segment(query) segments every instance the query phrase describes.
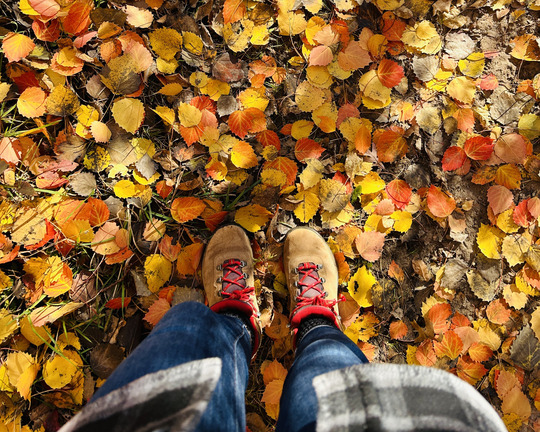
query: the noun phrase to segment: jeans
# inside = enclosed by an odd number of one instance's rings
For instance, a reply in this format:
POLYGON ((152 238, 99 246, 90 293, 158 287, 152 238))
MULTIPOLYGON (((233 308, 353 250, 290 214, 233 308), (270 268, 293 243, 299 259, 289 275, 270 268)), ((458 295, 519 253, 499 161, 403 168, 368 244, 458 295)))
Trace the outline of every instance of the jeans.
MULTIPOLYGON (((200 303, 186 302, 171 308, 145 340, 125 359, 93 397, 93 401, 145 375, 186 362, 211 357, 220 357, 222 361, 222 374, 197 430, 202 431, 245 431, 245 393, 248 381, 248 370, 251 357, 251 335, 244 322, 238 318, 217 314, 200 303)), ((280 413, 277 425, 277 431, 302 431, 315 430, 317 411, 317 399, 311 382, 314 377, 323 373, 360 363, 367 363, 367 359, 358 347, 338 329, 330 326, 313 328, 300 342, 293 365, 286 378, 280 403, 280 413)))

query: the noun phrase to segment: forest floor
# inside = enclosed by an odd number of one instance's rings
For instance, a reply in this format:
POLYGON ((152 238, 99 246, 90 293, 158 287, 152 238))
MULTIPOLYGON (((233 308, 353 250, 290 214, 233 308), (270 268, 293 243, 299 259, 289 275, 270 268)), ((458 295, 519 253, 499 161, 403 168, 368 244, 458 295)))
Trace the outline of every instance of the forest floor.
POLYGON ((118 365, 150 331, 171 306, 184 301, 205 301, 199 266, 206 242, 220 225, 236 222, 250 233, 256 264, 256 282, 265 334, 251 373, 246 399, 248 427, 254 432, 272 430, 279 411, 280 388, 294 359, 288 319, 288 297, 281 259, 284 237, 295 226, 308 225, 319 231, 329 243, 339 265, 340 290, 347 300, 338 304, 346 333, 373 362, 420 364, 450 371, 477 388, 501 416, 510 431, 540 431, 540 307, 540 77, 539 0, 507 0, 278 0, 273 2, 238 0, 117 0, 22 0, 0 2, 1 71, 0 83, 0 431, 55 431, 80 409, 118 365))

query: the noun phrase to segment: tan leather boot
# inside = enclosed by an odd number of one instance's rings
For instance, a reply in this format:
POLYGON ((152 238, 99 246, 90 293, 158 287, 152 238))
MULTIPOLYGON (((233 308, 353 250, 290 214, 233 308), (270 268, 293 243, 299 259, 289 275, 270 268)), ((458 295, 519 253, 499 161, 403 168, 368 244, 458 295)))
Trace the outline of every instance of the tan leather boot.
POLYGON ((290 296, 290 324, 293 329, 297 329, 303 319, 310 315, 321 315, 330 319, 338 328, 342 328, 338 312, 337 303, 343 300, 343 295, 338 300, 338 268, 332 251, 321 235, 314 230, 307 227, 298 227, 289 232, 285 241, 283 256, 283 263, 290 296))
POLYGON ((215 312, 231 311, 240 313, 248 318, 253 328, 255 337, 253 354, 254 356, 260 344, 261 328, 259 318, 260 314, 254 287, 254 278, 253 255, 249 239, 243 229, 234 225, 223 227, 216 231, 207 246, 203 257, 202 270, 203 283, 209 306, 215 312))

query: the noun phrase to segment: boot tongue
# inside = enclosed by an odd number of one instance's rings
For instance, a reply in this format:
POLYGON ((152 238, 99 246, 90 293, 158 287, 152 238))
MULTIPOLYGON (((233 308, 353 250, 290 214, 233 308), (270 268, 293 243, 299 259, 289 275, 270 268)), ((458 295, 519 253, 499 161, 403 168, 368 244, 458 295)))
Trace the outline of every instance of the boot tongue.
POLYGON ((230 259, 225 261, 222 266, 223 270, 222 286, 222 290, 229 293, 246 287, 246 280, 243 276, 243 271, 241 265, 241 261, 236 259, 230 259))
POLYGON ((302 297, 311 298, 315 297, 323 292, 323 286, 316 267, 310 270, 301 270, 307 266, 317 266, 313 263, 309 262, 300 264, 299 269, 299 277, 298 290, 300 295, 309 285, 314 287, 309 289, 305 292, 302 297))

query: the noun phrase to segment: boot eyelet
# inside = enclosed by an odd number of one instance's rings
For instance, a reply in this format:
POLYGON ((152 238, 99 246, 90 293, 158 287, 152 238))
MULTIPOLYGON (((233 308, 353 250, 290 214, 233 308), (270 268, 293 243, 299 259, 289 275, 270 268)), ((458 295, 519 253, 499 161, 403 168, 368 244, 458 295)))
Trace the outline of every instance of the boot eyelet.
POLYGON ((243 260, 241 260, 240 263, 240 265, 242 268, 246 266, 248 264, 243 260))
POLYGON ((218 264, 220 265, 217 265, 216 269, 219 271, 223 270, 222 264, 218 264))
POLYGON ((297 267, 296 266, 293 270, 294 273, 297 274, 299 273, 299 271, 297 267))
POLYGON ((298 281, 295 281, 294 284, 295 287, 298 287, 298 281))
POLYGON ((242 272, 242 277, 245 279, 247 279, 248 275, 244 272, 242 272))
POLYGON ((323 268, 323 264, 317 264, 317 269, 319 270, 323 268))
POLYGON ((216 282, 218 283, 222 283, 223 279, 221 276, 217 278, 216 282))
POLYGON ((325 291, 324 294, 324 298, 327 298, 328 296, 328 292, 325 291))
POLYGON ((326 282, 326 280, 323 276, 323 278, 321 278, 321 282, 324 283, 326 282))

